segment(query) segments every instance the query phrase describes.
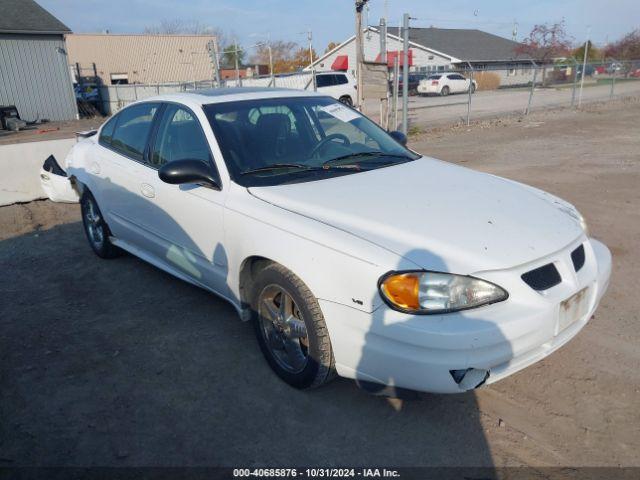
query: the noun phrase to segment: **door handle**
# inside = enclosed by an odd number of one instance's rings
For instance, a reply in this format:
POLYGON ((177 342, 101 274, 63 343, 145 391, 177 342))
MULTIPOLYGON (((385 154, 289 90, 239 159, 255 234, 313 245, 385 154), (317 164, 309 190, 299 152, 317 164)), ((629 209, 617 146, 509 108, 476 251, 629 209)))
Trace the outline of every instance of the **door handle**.
POLYGON ((151 185, 144 183, 140 185, 140 191, 142 195, 148 198, 154 198, 155 196, 155 191, 154 189, 151 185))

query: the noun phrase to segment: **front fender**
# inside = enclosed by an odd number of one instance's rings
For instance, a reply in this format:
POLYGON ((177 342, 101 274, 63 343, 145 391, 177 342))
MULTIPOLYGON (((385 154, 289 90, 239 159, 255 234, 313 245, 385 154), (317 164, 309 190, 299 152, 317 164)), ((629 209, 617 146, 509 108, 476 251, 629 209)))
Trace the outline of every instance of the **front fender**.
POLYGON ((392 252, 343 231, 268 203, 250 195, 247 190, 238 188, 230 194, 225 211, 225 243, 228 247, 229 275, 228 281, 235 298, 240 298, 240 272, 246 259, 253 256, 263 257, 281 264, 301 278, 318 299, 334 302, 367 312, 373 311, 381 302, 377 288, 377 281, 384 273, 406 261, 392 252))

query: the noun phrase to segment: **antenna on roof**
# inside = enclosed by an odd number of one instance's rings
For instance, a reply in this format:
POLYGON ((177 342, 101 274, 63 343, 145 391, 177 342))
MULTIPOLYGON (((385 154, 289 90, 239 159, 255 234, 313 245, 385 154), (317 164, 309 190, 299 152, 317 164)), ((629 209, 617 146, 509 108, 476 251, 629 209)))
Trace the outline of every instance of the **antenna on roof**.
POLYGON ((512 40, 515 41, 517 40, 518 26, 518 24, 516 20, 514 19, 513 25, 512 36, 512 40))

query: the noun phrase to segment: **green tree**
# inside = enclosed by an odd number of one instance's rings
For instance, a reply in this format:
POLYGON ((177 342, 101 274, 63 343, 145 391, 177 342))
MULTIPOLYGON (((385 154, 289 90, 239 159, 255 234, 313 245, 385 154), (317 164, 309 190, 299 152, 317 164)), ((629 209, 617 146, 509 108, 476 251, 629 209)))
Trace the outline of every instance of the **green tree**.
MULTIPOLYGON (((602 52, 591 43, 590 39, 586 44, 588 45, 587 58, 588 62, 599 60, 602 56, 602 52)), ((584 57, 585 44, 582 45, 572 51, 572 56, 579 62, 583 61, 584 57)))
POLYGON ((241 45, 231 44, 224 47, 222 55, 221 62, 222 66, 228 68, 235 68, 236 57, 239 65, 243 65, 243 62, 245 58, 246 53, 242 50, 241 45))
POLYGON ((335 48, 339 45, 339 43, 331 41, 327 46, 324 51, 324 53, 327 53, 335 48))

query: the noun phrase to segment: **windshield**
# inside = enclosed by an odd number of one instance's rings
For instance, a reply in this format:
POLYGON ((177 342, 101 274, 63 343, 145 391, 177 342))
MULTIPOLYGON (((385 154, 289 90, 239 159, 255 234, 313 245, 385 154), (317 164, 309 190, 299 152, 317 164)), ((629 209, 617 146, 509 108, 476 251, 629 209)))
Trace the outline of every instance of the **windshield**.
POLYGON ((397 142, 376 124, 356 111, 328 97, 290 97, 286 98, 264 99, 218 103, 205 105, 204 109, 217 139, 232 179, 243 186, 271 185, 314 180, 340 175, 351 174, 413 160, 420 158, 397 142))

